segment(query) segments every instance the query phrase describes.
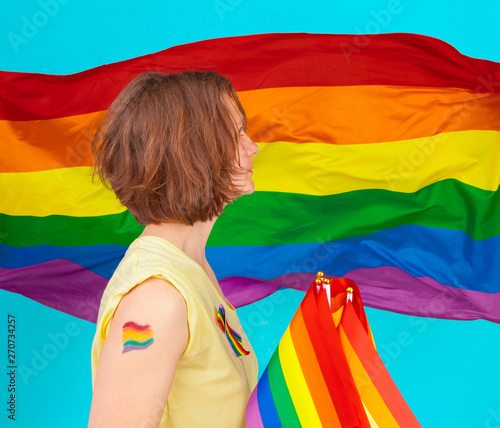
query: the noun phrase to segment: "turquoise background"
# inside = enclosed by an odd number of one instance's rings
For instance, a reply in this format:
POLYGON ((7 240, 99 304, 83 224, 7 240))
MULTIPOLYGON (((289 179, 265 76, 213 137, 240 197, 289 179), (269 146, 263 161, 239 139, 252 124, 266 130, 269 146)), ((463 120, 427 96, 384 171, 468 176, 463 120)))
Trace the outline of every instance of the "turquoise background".
MULTIPOLYGON (((273 2, 242 0, 199 1, 128 1, 24 0, 4 4, 0 16, 0 70, 60 74, 66 74, 158 51, 175 45, 219 37, 275 32, 347 33, 408 32, 429 35, 446 41, 466 55, 500 62, 500 27, 497 23, 500 12, 500 1, 428 1, 407 0, 340 2, 335 1, 273 2)), ((367 310, 379 351, 396 383, 424 427, 500 428, 500 370, 498 362, 500 351, 500 325, 482 321, 463 322, 410 317, 372 309, 367 310)), ((16 343, 18 369, 16 398, 17 421, 10 421, 5 410, 0 411, 0 426, 31 427, 85 427, 91 398, 90 365, 90 349, 95 325, 51 309, 18 295, 0 291, 0 320, 6 321, 0 335, 0 343, 7 343, 7 313, 14 314, 17 320, 16 343)), ((248 332, 263 368, 302 298, 301 293, 288 290, 238 311, 242 322, 248 332)), ((6 369, 0 379, 0 403, 8 401, 6 369)), ((2 367, 7 366, 5 350, 2 367)))

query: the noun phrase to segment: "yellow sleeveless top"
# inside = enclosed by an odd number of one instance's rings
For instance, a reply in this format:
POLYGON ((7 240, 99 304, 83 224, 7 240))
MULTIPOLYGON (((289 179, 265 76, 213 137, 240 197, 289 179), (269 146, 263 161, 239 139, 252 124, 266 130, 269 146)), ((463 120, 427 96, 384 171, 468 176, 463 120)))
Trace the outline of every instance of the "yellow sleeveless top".
POLYGON ((92 349, 92 378, 94 382, 101 351, 112 319, 121 298, 135 286, 152 277, 160 277, 170 282, 181 294, 186 301, 189 333, 188 344, 178 364, 168 400, 159 426, 176 428, 199 427, 236 428, 245 426, 245 409, 250 394, 257 382, 258 366, 257 359, 237 317, 236 310, 222 298, 201 266, 174 245, 159 237, 145 236, 137 239, 132 243, 110 280, 102 297, 92 349), (224 309, 226 322, 241 338, 243 348, 251 353, 245 356, 237 356, 228 338, 217 321, 217 314, 221 305, 224 309))

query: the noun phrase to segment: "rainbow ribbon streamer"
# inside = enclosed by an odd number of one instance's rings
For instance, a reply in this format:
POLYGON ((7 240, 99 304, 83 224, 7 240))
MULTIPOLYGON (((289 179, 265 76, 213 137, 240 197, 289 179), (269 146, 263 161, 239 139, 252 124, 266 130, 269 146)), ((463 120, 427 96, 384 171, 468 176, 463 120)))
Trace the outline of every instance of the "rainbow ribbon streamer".
POLYGON ((329 306, 325 290, 316 293, 316 282, 310 287, 251 396, 247 408, 247 427, 252 428, 291 428, 295 427, 320 428, 378 427, 391 428, 416 428, 420 425, 402 397, 377 353, 358 289, 354 282, 345 278, 336 278, 331 283, 332 297, 329 306))
POLYGON ((244 356, 249 354, 250 352, 244 349, 241 336, 233 329, 229 325, 226 319, 225 310, 222 304, 219 307, 217 314, 217 321, 219 325, 225 334, 236 356, 244 356))

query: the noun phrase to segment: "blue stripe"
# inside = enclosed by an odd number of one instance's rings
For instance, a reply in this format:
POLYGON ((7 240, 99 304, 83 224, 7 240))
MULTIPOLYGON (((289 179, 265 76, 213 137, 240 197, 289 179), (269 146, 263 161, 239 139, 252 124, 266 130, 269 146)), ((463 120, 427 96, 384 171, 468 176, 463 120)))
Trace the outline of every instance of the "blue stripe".
MULTIPOLYGON (((461 231, 412 225, 405 225, 363 236, 347 238, 331 242, 266 246, 245 246, 207 247, 207 258, 219 279, 233 275, 269 279, 288 273, 324 271, 331 275, 342 276, 354 269, 393 266, 401 269, 416 277, 428 276, 442 284, 459 288, 493 293, 500 292, 500 241, 500 235, 481 241, 476 241, 461 231)), ((110 278, 127 248, 119 245, 103 245, 76 247, 39 246, 19 248, 0 244, 0 268, 18 268, 57 259, 71 260, 105 278, 110 278)))
POLYGON ((476 241, 461 231, 412 225, 405 225, 363 236, 347 238, 330 242, 268 246, 212 247, 207 249, 207 257, 218 278, 233 276, 242 276, 269 279, 289 273, 300 272, 316 273, 320 269, 333 276, 342 276, 354 269, 390 266, 400 268, 415 277, 429 277, 442 284, 458 288, 493 293, 500 292, 500 235, 481 241, 476 241))
POLYGON ((267 366, 259 381, 258 385, 257 396, 258 404, 263 424, 265 428, 278 428, 282 427, 274 402, 271 392, 270 387, 268 376, 268 369, 267 366))
POLYGON ((121 245, 102 245, 84 246, 64 247, 47 245, 27 247, 17 247, 0 244, 0 268, 14 269, 25 267, 50 261, 60 259, 72 261, 82 266, 107 279, 111 277, 118 264, 123 257, 128 247, 121 245))

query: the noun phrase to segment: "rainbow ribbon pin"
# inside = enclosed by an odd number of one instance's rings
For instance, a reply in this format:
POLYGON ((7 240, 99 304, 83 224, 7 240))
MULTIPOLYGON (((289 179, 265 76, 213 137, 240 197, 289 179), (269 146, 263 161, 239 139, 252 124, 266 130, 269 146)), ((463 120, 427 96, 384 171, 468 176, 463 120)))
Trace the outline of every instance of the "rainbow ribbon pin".
POLYGON ((217 321, 219 325, 224 332, 236 356, 244 356, 249 354, 250 352, 244 349, 242 345, 242 340, 240 335, 234 330, 228 324, 226 319, 224 306, 221 304, 219 307, 217 314, 217 321))

